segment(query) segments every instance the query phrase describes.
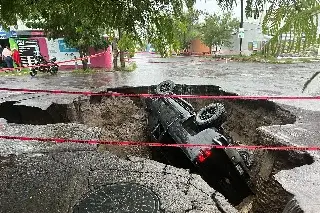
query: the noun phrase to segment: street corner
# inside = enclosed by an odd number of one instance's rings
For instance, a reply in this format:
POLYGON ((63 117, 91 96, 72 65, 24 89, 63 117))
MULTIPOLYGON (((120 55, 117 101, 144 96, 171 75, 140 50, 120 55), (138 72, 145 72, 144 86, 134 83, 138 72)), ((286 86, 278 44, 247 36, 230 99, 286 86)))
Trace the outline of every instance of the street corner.
POLYGON ((283 170, 274 175, 276 180, 279 182, 284 189, 293 195, 292 199, 296 202, 291 201, 287 203, 284 213, 291 212, 294 210, 298 210, 302 212, 317 212, 319 208, 318 202, 320 198, 320 180, 319 176, 320 172, 320 161, 318 158, 315 162, 309 165, 304 165, 288 170, 283 170))

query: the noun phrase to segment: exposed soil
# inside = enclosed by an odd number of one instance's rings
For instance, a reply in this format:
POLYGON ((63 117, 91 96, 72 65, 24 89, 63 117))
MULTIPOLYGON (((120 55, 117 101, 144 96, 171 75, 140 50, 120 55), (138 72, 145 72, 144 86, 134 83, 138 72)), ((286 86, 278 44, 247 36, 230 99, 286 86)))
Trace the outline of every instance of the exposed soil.
MULTIPOLYGON (((81 101, 79 114, 82 122, 89 126, 102 127, 102 133, 101 140, 110 141, 128 141, 147 142, 146 132, 147 133, 146 127, 147 123, 147 115, 144 109, 136 105, 132 99, 125 97, 102 97, 97 100, 85 101, 81 101)), ((124 146, 102 145, 98 147, 100 151, 107 150, 122 158, 126 158, 126 156, 131 155, 151 159, 151 153, 149 147, 137 146, 124 146)))

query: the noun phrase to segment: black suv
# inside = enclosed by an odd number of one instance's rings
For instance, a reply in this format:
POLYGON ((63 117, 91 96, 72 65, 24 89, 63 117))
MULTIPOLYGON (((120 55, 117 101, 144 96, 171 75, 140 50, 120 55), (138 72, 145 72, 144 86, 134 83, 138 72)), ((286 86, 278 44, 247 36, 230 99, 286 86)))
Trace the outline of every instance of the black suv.
MULTIPOLYGON (((226 112, 223 104, 219 103, 214 103, 202 109, 196 114, 192 105, 183 99, 179 98, 172 98, 163 96, 161 97, 152 97, 146 99, 146 104, 149 115, 148 125, 151 139, 153 142, 185 144, 207 144, 227 146, 234 145, 232 138, 227 135, 221 126, 226 120, 226 112)), ((250 189, 250 178, 248 172, 250 167, 249 156, 248 152, 234 149, 200 148, 202 147, 181 147, 182 152, 197 169, 202 177, 214 188, 223 194, 232 204, 237 204, 252 193, 250 189)), ((156 86, 156 94, 163 95, 173 94, 173 90, 175 86, 174 82, 170 81, 165 81, 156 86)))

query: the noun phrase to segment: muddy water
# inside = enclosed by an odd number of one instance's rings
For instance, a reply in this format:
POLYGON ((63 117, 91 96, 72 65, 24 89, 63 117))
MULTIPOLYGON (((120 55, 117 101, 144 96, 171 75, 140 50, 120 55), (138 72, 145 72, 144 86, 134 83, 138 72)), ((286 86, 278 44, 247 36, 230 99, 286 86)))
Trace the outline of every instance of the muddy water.
MULTIPOLYGON (((147 85, 157 84, 164 80, 171 79, 177 83, 195 85, 215 85, 219 86, 226 91, 234 92, 240 95, 294 95, 298 96, 305 95, 320 95, 320 85, 319 87, 320 76, 316 77, 304 93, 301 92, 303 85, 316 71, 320 71, 319 63, 281 64, 249 63, 230 62, 220 61, 208 61, 207 59, 195 57, 177 57, 165 59, 156 57, 150 54, 143 53, 138 55, 133 59, 137 64, 138 68, 132 72, 106 72, 91 74, 72 74, 69 72, 59 72, 58 76, 40 75, 32 79, 28 76, 21 77, 7 77, 6 80, 0 82, 1 87, 8 87, 36 89, 54 89, 77 90, 81 89, 86 90, 98 87, 142 86, 147 85), (168 62, 166 63, 153 63, 155 62, 168 62)), ((320 108, 319 101, 295 100, 291 100, 287 101, 283 100, 278 102, 300 107, 309 110, 314 110, 319 111, 320 108)))
MULTIPOLYGON (((110 72, 98 73, 91 75, 71 75, 68 73, 61 73, 56 77, 49 76, 45 77, 39 77, 32 82, 38 87, 68 88, 69 87, 85 89, 95 87, 143 86, 148 85, 157 84, 164 80, 170 79, 177 83, 195 85, 215 85, 219 86, 226 91, 234 92, 240 95, 268 95, 299 96, 320 95, 320 85, 319 87, 320 76, 313 81, 304 93, 301 92, 303 85, 310 76, 315 72, 320 70, 319 63, 281 64, 251 63, 228 62, 224 61, 208 61, 208 59, 193 57, 177 57, 165 59, 154 57, 154 55, 143 53, 145 54, 137 54, 133 60, 137 63, 138 67, 134 72, 110 72), (155 62, 167 62, 165 63, 153 63, 155 62)), ((305 109, 318 111, 320 106, 318 101, 295 100, 283 100, 277 102, 300 107, 305 109)))

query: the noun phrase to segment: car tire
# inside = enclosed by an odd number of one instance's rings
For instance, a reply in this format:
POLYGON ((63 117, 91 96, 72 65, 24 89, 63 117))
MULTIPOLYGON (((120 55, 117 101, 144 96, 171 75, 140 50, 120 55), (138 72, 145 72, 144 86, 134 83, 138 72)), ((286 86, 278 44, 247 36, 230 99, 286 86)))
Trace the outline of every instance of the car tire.
POLYGON ((201 109, 200 110, 197 114, 196 117, 196 121, 197 125, 202 126, 206 126, 210 125, 218 128, 219 127, 226 121, 226 111, 224 105, 220 103, 213 103, 201 109))
POLYGON ((58 71, 58 68, 54 66, 52 67, 50 67, 50 71, 51 75, 56 75, 58 71))
POLYGON ((174 82, 170 80, 165 80, 167 81, 164 81, 157 85, 156 89, 156 93, 159 94, 163 95, 170 94, 173 92, 175 85, 175 83, 174 82))
POLYGON ((35 69, 31 69, 33 70, 30 70, 30 75, 33 77, 37 75, 37 71, 35 69))
POLYGON ((238 151, 240 155, 244 161, 248 169, 250 169, 253 163, 253 153, 246 150, 241 150, 239 151, 238 151))

